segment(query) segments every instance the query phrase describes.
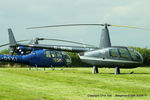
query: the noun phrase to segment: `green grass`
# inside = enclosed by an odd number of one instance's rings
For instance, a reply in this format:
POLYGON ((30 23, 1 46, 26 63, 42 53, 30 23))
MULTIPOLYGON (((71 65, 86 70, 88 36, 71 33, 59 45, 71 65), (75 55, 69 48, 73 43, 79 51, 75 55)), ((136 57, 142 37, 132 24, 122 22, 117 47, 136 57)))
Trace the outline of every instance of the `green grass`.
POLYGON ((60 68, 56 68, 56 70, 50 70, 48 67, 45 72, 41 67, 38 72, 37 70, 36 72, 35 68, 30 71, 26 68, 0 68, 0 100, 96 100, 127 100, 131 99, 132 100, 149 100, 150 96, 150 68, 148 67, 138 67, 140 68, 130 69, 121 69, 122 74, 118 75, 114 75, 114 69, 103 68, 99 68, 99 74, 94 74, 96 75, 91 74, 92 70, 92 68, 65 68, 64 70, 60 70, 60 68), (125 97, 128 95, 148 95, 146 96, 135 96, 125 97), (122 97, 117 97, 114 95, 126 95, 122 97), (93 95, 97 95, 100 97, 91 97, 88 95, 95 96, 93 95), (127 74, 131 72, 132 71, 134 71, 134 74, 127 74), (106 98, 105 95, 111 95, 111 97, 107 96, 106 98))

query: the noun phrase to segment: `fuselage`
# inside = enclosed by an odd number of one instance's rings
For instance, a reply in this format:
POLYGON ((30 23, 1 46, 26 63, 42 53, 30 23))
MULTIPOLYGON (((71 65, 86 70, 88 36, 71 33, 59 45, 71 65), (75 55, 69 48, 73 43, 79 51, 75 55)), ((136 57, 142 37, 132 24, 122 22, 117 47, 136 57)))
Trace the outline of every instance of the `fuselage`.
POLYGON ((141 55, 139 54, 141 53, 139 53, 133 49, 125 47, 106 47, 108 48, 103 48, 91 51, 88 51, 83 53, 79 53, 79 55, 80 59, 84 62, 95 66, 104 67, 115 68, 113 67, 128 68, 134 68, 139 66, 143 63, 143 59, 141 55))
POLYGON ((26 55, 16 55, 12 56, 6 55, 0 55, 0 61, 4 61, 9 62, 19 63, 28 65, 33 66, 38 65, 36 66, 50 67, 51 65, 54 66, 64 66, 71 63, 71 59, 67 54, 60 51, 52 50, 46 50, 40 49, 42 50, 37 50, 30 53, 26 55))

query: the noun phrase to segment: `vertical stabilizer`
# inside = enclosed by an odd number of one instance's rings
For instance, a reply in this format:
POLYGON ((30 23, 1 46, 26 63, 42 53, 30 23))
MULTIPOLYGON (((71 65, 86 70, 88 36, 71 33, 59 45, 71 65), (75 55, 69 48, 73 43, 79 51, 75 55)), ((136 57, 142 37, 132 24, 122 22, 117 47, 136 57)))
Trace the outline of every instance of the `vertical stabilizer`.
POLYGON ((15 38, 13 34, 12 29, 9 28, 8 30, 9 40, 10 46, 15 46, 17 44, 15 38))
POLYGON ((13 54, 15 50, 15 46, 16 48, 17 43, 13 34, 12 30, 10 28, 8 29, 9 41, 9 46, 10 50, 9 55, 13 55, 13 54))
POLYGON ((110 36, 109 35, 109 31, 106 25, 104 29, 102 29, 102 31, 100 40, 100 44, 99 47, 101 48, 110 47, 111 45, 110 36))

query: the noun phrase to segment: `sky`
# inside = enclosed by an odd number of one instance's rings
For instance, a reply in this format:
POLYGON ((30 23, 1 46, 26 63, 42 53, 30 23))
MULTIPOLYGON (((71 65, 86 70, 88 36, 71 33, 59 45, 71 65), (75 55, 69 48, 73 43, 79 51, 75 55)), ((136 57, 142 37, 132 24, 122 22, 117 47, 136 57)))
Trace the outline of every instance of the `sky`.
MULTIPOLYGON (((37 37, 61 39, 76 41, 95 45, 99 46, 101 30, 103 29, 103 27, 89 26, 72 27, 50 28, 39 29, 29 30, 25 29, 28 27, 39 26, 51 25, 64 24, 100 24, 106 23, 116 25, 124 25, 135 26, 139 27, 150 28, 150 0, 0 0, 0 44, 8 43, 8 34, 7 29, 10 28, 13 30, 16 40, 31 39, 37 37)), ((109 27, 111 42, 113 46, 127 46, 146 47, 150 48, 150 31, 146 30, 133 29, 116 27, 109 27)), ((44 44, 65 44, 59 42, 45 41, 44 44)), ((9 47, 4 47, 0 49, 1 50, 9 47)), ((72 45, 71 43, 66 45, 72 45)))

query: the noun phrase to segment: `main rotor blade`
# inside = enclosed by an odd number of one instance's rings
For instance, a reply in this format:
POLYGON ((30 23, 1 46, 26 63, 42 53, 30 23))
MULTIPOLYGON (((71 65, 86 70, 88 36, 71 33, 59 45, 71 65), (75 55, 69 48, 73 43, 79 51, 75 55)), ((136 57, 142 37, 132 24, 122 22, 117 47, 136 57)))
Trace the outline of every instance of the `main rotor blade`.
POLYGON ((9 43, 5 43, 7 44, 0 45, 0 47, 6 46, 10 44, 9 43))
POLYGON ((43 28, 56 27, 62 27, 75 26, 106 26, 107 27, 108 26, 121 27, 133 28, 138 29, 146 30, 150 30, 150 28, 146 28, 133 26, 119 25, 113 25, 105 23, 106 24, 71 24, 57 25, 45 26, 33 27, 29 27, 25 29, 32 29, 43 28))
POLYGON ((39 40, 37 41, 41 40, 45 40, 56 41, 69 43, 78 44, 88 46, 97 47, 97 46, 89 44, 79 42, 66 40, 58 39, 46 38, 39 38, 37 37, 33 40, 39 40))
MULTIPOLYGON (((34 39, 41 40, 47 40, 56 41, 69 43, 78 44, 86 46, 98 47, 97 46, 89 44, 87 44, 79 42, 71 41, 67 40, 55 39, 41 38, 36 38, 34 39)), ((15 42, 22 42, 29 41, 33 42, 35 40, 30 41, 32 40, 30 39, 26 40, 20 40, 15 42)), ((7 44, 0 45, 0 47, 6 46, 10 44, 9 43, 5 43, 7 44)), ((29 44, 31 44, 30 42, 29 44)))
POLYGON ((33 27, 29 27, 25 29, 33 29, 42 28, 55 27, 60 27, 73 26, 104 26, 106 24, 66 24, 62 25, 55 25, 47 26, 33 27))
POLYGON ((132 28, 145 30, 150 30, 150 28, 145 28, 133 26, 129 26, 119 25, 111 25, 109 26, 119 27, 123 27, 132 28))
POLYGON ((20 42, 31 41, 30 39, 28 40, 21 40, 15 42, 20 42))
POLYGON ((58 45, 51 45, 37 44, 30 45, 26 44, 18 44, 18 46, 21 46, 35 48, 46 49, 55 50, 64 51, 75 52, 79 52, 77 53, 82 52, 89 51, 97 49, 98 49, 100 48, 92 47, 86 47, 76 46, 72 46, 58 45))
MULTIPOLYGON (((0 45, 0 47, 6 46, 10 44, 11 43, 5 43, 7 44, 0 45)), ((30 41, 28 40, 20 40, 18 41, 15 42, 21 42, 30 41)))
POLYGON ((71 41, 67 40, 55 39, 42 38, 41 40, 44 39, 42 40, 46 40, 59 41, 69 43, 79 44, 82 45, 88 46, 97 47, 95 45, 87 44, 79 42, 71 41))

